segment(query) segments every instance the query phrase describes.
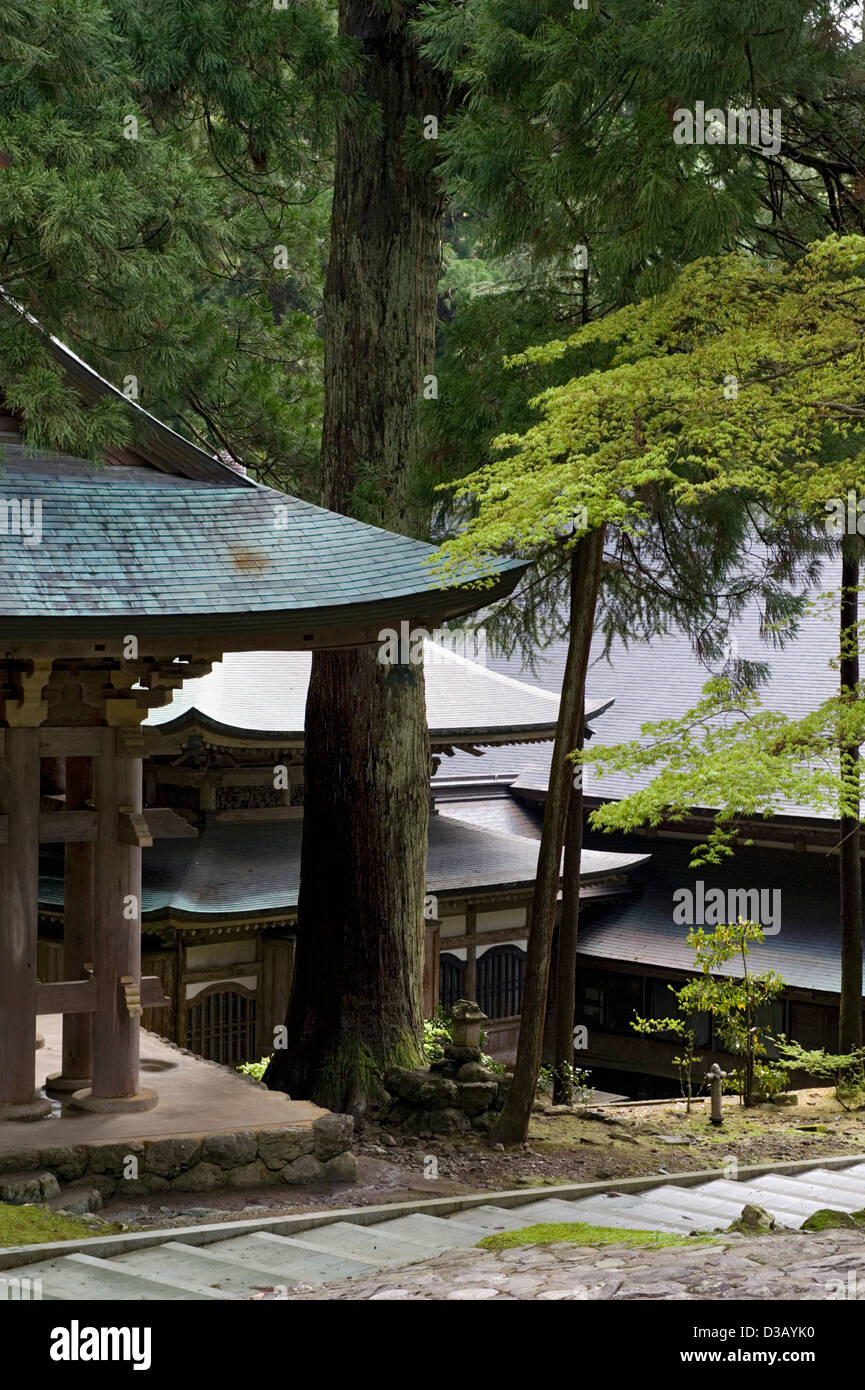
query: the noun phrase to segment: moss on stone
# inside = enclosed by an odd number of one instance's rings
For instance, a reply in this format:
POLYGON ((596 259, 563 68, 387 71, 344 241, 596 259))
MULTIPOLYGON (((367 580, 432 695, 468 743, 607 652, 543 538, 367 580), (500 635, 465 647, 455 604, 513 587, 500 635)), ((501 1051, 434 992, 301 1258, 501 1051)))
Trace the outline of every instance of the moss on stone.
POLYGON ((577 1222, 537 1224, 492 1234, 478 1242, 478 1248, 496 1250, 528 1245, 542 1245, 557 1242, 571 1243, 582 1246, 625 1245, 629 1246, 655 1248, 713 1243, 714 1236, 689 1236, 666 1232, 610 1228, 577 1222))
POLYGON ((830 1209, 819 1209, 809 1216, 800 1229, 809 1232, 819 1232, 830 1229, 849 1228, 857 1228, 858 1224, 854 1216, 847 1212, 830 1209))
POLYGON ((64 1215, 43 1206, 31 1205, 12 1205, 0 1203, 0 1246, 27 1245, 86 1238, 96 1235, 109 1235, 118 1233, 124 1228, 118 1223, 106 1223, 97 1230, 90 1224, 76 1217, 64 1215))

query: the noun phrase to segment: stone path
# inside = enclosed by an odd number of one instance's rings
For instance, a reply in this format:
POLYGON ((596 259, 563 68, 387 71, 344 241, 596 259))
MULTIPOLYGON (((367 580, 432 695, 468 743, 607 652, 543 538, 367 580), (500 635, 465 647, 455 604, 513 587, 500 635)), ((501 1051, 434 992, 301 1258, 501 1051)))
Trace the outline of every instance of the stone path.
MULTIPOLYGON (((819 1234, 768 1235, 755 1238, 725 1236, 721 1246, 649 1250, 615 1246, 598 1249, 557 1244, 499 1251, 455 1250, 402 1269, 286 1295, 291 1301, 350 1300, 384 1301, 607 1300, 717 1300, 725 1298, 760 1301, 865 1299, 865 1235, 856 1231, 838 1230, 819 1234)), ((263 1293, 262 1298, 280 1296, 263 1293)))
MULTIPOLYGON (((865 1267, 849 1263, 865 1246, 865 1232, 856 1223, 865 1209, 865 1164, 859 1159, 831 1168, 808 1166, 804 1171, 751 1173, 737 1181, 715 1178, 692 1185, 660 1181, 635 1191, 591 1190, 567 1199, 555 1194, 500 1194, 504 1204, 470 1198, 455 1211, 435 1201, 408 1212, 386 1207, 203 1227, 177 1231, 166 1241, 157 1232, 81 1242, 79 1246, 0 1251, 9 1278, 38 1282, 41 1297, 58 1300, 246 1299, 321 1291, 322 1298, 623 1298, 713 1298, 726 1292, 742 1298, 826 1297, 865 1282, 865 1267), (484 1236, 536 1224, 583 1222, 596 1226, 678 1234, 723 1232, 724 1245, 654 1251, 605 1248, 603 1252, 560 1245, 498 1253, 476 1250, 484 1236), (838 1229, 848 1228, 846 1242, 833 1232, 826 1247, 779 1245, 776 1252, 765 1236, 756 1243, 729 1233, 746 1208, 792 1234, 816 1211, 830 1209, 838 1229)), ((338 1122, 341 1117, 327 1116, 314 1123, 338 1122)))

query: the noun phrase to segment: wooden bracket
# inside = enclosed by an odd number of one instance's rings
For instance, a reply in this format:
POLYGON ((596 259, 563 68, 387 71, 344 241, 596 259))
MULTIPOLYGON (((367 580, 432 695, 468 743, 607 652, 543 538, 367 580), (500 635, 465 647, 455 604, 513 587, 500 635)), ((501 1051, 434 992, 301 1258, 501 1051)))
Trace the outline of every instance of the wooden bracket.
POLYGON ((123 1001, 129 1017, 140 1017, 143 1012, 140 987, 133 976, 125 975, 120 977, 120 983, 123 993, 123 1001))
POLYGON ((128 807, 120 807, 118 815, 118 838, 123 843, 142 848, 152 847, 153 841, 144 813, 135 811, 128 807))

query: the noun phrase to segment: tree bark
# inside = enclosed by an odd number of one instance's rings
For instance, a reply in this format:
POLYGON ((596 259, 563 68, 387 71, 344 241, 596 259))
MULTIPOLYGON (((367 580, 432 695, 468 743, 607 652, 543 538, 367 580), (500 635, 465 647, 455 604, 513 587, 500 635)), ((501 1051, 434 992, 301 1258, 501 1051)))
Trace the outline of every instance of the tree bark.
POLYGON ((512 1144, 526 1141, 541 1061, 552 942, 554 932, 563 843, 574 769, 566 756, 576 747, 582 725, 587 669, 602 568, 604 533, 603 525, 587 533, 577 542, 572 570, 571 621, 567 654, 532 904, 516 1064, 512 1083, 500 1119, 488 1137, 490 1143, 512 1144))
MULTIPOLYGON (((571 1104, 573 1100, 573 1084, 570 1070, 573 1064, 574 1048, 573 1044, 576 964, 578 944, 580 879, 583 832, 583 773, 581 767, 572 774, 566 825, 561 909, 559 922, 555 1001, 553 1091, 553 1102, 559 1104, 571 1104)), ((579 599, 578 551, 574 550, 571 560, 570 607, 569 627, 572 631, 578 624, 577 603, 579 599)), ((584 699, 580 714, 576 749, 583 750, 585 730, 585 703, 584 699)))
MULTIPOLYGON (((296 967, 284 1050, 276 1050, 264 1078, 269 1087, 358 1114, 380 1092, 380 1074, 389 1064, 418 1065, 422 1059, 421 980, 430 769, 422 666, 384 666, 371 648, 314 653, 305 722, 306 803, 304 812, 296 967)), ((340 33, 357 38, 364 61, 353 80, 354 92, 367 106, 365 119, 356 113, 338 133, 329 263, 325 291, 325 400, 322 451, 322 502, 329 508, 407 533, 419 530, 408 504, 424 375, 433 369, 436 293, 441 251, 442 191, 435 167, 435 141, 421 149, 424 116, 444 116, 445 80, 421 61, 409 29, 418 4, 341 0, 340 33)))
MULTIPOLYGON (((582 776, 578 782, 574 781, 570 791, 565 836, 561 910, 559 921, 555 1000, 554 1037, 553 1100, 555 1104, 572 1104, 574 1092, 571 1070, 574 1056, 575 985, 578 945, 581 858, 584 822, 582 776)), ((584 708, 582 709, 576 749, 582 750, 584 742, 584 708)))
MULTIPOLYGON (((863 953, 862 928, 861 827, 858 813, 840 818, 839 869, 841 937, 841 985, 839 1019, 839 1051, 843 1054, 862 1046, 862 975, 863 953)), ((842 539, 842 564, 840 620, 840 688, 853 701, 859 680, 858 627, 859 539, 856 535, 842 539)), ((860 754, 858 745, 855 741, 840 748, 840 771, 858 804, 860 784, 860 754)))

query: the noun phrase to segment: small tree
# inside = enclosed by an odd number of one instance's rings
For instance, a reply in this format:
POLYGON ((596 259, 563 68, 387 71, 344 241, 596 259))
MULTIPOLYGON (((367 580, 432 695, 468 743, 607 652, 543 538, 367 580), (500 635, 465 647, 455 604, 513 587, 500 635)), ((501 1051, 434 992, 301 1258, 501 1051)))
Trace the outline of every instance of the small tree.
MULTIPOLYGON (((635 1032, 646 1035, 671 1033, 683 1039, 685 1044, 682 1055, 672 1058, 673 1064, 677 1067, 682 1093, 686 1100, 686 1111, 690 1114, 693 1097, 693 1068, 703 1059, 696 1055, 696 1033, 684 1018, 667 1018, 645 1019, 637 1015, 631 1025, 635 1032)), ((669 986, 672 992, 678 997, 677 992, 669 986)))
POLYGON ((865 1082, 863 1078, 863 1063, 865 1059, 865 1048, 859 1048, 845 1054, 831 1054, 822 1049, 806 1049, 799 1043, 788 1039, 783 1035, 773 1040, 779 1054, 776 1066, 786 1072, 803 1071, 819 1080, 831 1081, 835 1087, 835 1096, 845 1111, 860 1109, 865 1103, 865 1082))
POLYGON ((769 1033, 758 1024, 758 1011, 782 992, 785 984, 774 971, 750 972, 747 960, 750 942, 763 940, 762 927, 739 918, 735 924, 720 925, 710 934, 698 928, 688 934, 687 943, 695 952, 695 966, 699 973, 678 990, 672 990, 680 1011, 680 1018, 644 1019, 637 1015, 632 1026, 639 1034, 672 1032, 684 1039, 686 1044, 683 1055, 673 1059, 678 1068, 689 1110, 693 1094, 693 1067, 702 1059, 695 1055, 696 1036, 689 1019, 696 1013, 707 1012, 715 1018, 717 1034, 724 1048, 742 1060, 735 1072, 736 1086, 743 1106, 754 1104, 756 1078, 762 1087, 776 1079, 777 1068, 763 1065, 759 1060, 766 1057, 769 1033), (741 962, 742 979, 717 975, 719 969, 738 956, 741 962))
POLYGON ((736 1070, 737 1087, 743 1107, 754 1104, 755 1076, 759 1058, 767 1056, 766 1032, 758 1023, 758 1010, 779 996, 785 983, 774 971, 752 973, 748 967, 749 942, 763 941, 763 931, 759 925, 739 918, 735 924, 720 925, 709 934, 698 928, 688 934, 687 943, 695 951, 695 963, 700 973, 677 992, 680 1010, 686 1014, 704 1011, 710 1013, 716 1021, 717 1033, 724 1048, 742 1060, 736 1070), (713 973, 738 956, 741 962, 742 977, 738 979, 713 973))

